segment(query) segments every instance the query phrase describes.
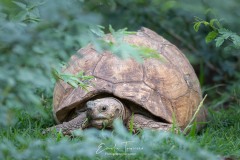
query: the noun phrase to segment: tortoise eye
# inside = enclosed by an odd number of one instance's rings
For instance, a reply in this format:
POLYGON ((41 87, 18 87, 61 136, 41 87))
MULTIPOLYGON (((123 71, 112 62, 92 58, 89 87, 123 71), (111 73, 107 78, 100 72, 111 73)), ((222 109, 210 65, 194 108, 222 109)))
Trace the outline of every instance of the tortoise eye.
POLYGON ((102 109, 102 111, 106 111, 107 110, 107 106, 103 106, 102 109))

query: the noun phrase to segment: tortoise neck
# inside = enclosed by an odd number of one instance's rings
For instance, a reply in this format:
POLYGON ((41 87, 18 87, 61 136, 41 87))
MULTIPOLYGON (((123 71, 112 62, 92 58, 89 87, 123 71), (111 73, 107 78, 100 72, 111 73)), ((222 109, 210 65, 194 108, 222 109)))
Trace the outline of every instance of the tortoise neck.
POLYGON ((125 104, 121 101, 118 99, 114 97, 108 97, 111 98, 119 102, 120 105, 121 103, 121 108, 122 108, 120 112, 120 116, 119 116, 123 121, 124 123, 127 119, 128 121, 128 119, 131 115, 131 112, 129 108, 125 106, 125 104))
POLYGON ((122 119, 123 121, 127 121, 131 115, 132 114, 130 109, 128 107, 124 106, 124 110, 123 111, 124 113, 122 119))

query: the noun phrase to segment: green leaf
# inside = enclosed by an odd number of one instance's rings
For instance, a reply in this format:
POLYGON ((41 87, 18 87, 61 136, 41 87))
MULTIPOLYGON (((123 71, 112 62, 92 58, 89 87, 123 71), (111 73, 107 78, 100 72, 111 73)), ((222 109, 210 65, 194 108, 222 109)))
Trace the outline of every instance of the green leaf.
POLYGON ((76 84, 75 81, 70 81, 72 80, 66 82, 72 86, 72 87, 77 88, 78 86, 77 82, 76 84))
POLYGON ((217 37, 218 33, 217 31, 213 31, 209 32, 207 36, 205 38, 206 43, 208 43, 215 39, 217 37))
POLYGON ((210 25, 208 24, 210 23, 206 21, 202 21, 202 23, 206 26, 210 25))
POLYGON ((199 28, 201 24, 201 22, 195 22, 193 27, 196 32, 198 32, 199 28))
POLYGON ((225 40, 229 40, 233 42, 232 43, 237 47, 240 47, 240 36, 237 34, 227 29, 223 28, 222 28, 218 30, 219 34, 219 35, 216 39, 216 46, 218 47, 222 45, 225 40))
POLYGON ((232 40, 234 44, 236 47, 240 47, 240 36, 238 35, 233 35, 232 38, 232 40))
POLYGON ((93 76, 84 75, 84 73, 85 72, 81 71, 75 75, 73 74, 66 73, 62 73, 53 68, 52 71, 53 76, 57 82, 59 79, 62 80, 70 85, 75 88, 77 88, 79 85, 82 89, 87 90, 88 85, 90 84, 88 84, 91 79, 95 77, 93 76))
POLYGON ((98 26, 94 26, 90 27, 90 31, 94 34, 99 37, 103 37, 105 34, 103 30, 105 28, 103 26, 97 25, 98 26))
POLYGON ((21 2, 13 1, 13 3, 20 7, 20 8, 25 9, 27 8, 27 5, 21 2))
POLYGON ((59 79, 60 79, 58 71, 55 69, 53 67, 51 72, 53 76, 56 81, 59 79))
POLYGON ((214 27, 214 22, 219 21, 216 19, 211 19, 209 24, 210 24, 211 27, 214 27))
POLYGON ((79 78, 72 75, 73 76, 69 76, 69 80, 70 79, 74 81, 79 82, 79 78))
POLYGON ((211 30, 215 31, 219 29, 221 29, 221 25, 219 21, 216 19, 211 19, 210 22, 203 20, 200 18, 196 17, 195 20, 194 25, 193 27, 196 32, 198 31, 201 24, 202 24, 211 28, 211 30))
POLYGON ((114 35, 115 31, 112 27, 113 26, 109 25, 109 30, 112 35, 113 33, 114 35))
POLYGON ((132 113, 132 115, 130 119, 129 126, 129 133, 132 134, 133 134, 134 130, 134 123, 133 125, 134 121, 134 113, 132 113))
POLYGON ((215 39, 216 43, 216 47, 220 47, 223 43, 224 42, 224 38, 222 37, 218 37, 215 39))

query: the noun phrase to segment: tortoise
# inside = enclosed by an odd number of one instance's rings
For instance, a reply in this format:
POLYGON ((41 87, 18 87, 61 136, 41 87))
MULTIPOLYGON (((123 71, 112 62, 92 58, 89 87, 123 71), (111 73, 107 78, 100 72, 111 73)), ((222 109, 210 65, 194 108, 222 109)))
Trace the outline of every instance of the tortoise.
MULTIPOLYGON (((63 72, 66 73, 76 74, 80 71, 84 71, 85 74, 95 76, 91 81, 91 85, 87 91, 80 88, 74 88, 65 82, 60 80, 55 85, 53 97, 53 111, 55 119, 58 125, 50 128, 48 130, 55 128, 58 130, 62 130, 63 134, 71 134, 73 130, 94 127, 100 129, 112 129, 113 120, 120 118, 128 129, 131 125, 134 132, 145 128, 157 130, 168 130, 172 128, 175 121, 177 126, 183 130, 192 118, 198 107, 202 99, 200 84, 192 66, 182 52, 174 45, 150 29, 142 27, 140 30, 133 34, 124 35, 123 41, 135 46, 150 48, 160 54, 165 60, 161 60, 154 58, 145 58, 141 64, 131 58, 127 59, 120 59, 109 51, 105 51, 100 54, 91 43, 85 47, 80 49, 76 54, 71 57, 67 66, 63 72)), ((206 121, 206 112, 202 107, 196 118, 197 123, 206 121)), ((114 42, 113 36, 109 34, 103 39, 114 42)))

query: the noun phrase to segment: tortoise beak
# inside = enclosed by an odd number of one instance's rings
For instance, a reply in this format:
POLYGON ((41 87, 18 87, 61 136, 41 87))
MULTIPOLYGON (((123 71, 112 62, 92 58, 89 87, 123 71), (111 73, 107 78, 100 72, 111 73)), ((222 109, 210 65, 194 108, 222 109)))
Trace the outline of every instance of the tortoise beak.
POLYGON ((102 128, 108 127, 109 123, 109 119, 105 118, 97 118, 95 119, 91 119, 90 122, 92 126, 99 129, 104 129, 102 128))
POLYGON ((92 115, 88 115, 88 118, 91 120, 102 120, 109 119, 107 117, 101 114, 96 114, 98 115, 94 114, 90 114, 92 115))

